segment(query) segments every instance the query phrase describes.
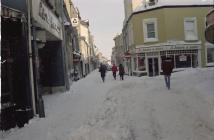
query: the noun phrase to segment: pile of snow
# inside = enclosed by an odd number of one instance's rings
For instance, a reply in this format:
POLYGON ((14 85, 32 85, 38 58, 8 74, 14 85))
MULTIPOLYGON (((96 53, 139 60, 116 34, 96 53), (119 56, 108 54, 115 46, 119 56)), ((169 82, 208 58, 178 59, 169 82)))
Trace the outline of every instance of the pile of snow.
POLYGON ((140 5, 135 9, 134 8, 134 12, 137 12, 149 9, 151 9, 164 6, 174 6, 191 5, 189 6, 194 5, 214 5, 214 4, 213 0, 158 0, 158 1, 155 5, 149 6, 147 1, 149 0, 144 0, 142 4, 140 5))
POLYGON ((106 78, 106 82, 102 83, 98 72, 95 71, 85 78, 73 84, 69 92, 50 95, 44 97, 47 118, 41 119, 36 118, 23 128, 19 129, 16 128, 6 132, 1 132, 2 140, 90 140, 175 140, 213 140, 214 138, 214 77, 214 68, 208 68, 198 69, 187 69, 181 72, 176 72, 172 74, 171 81, 171 90, 166 89, 163 76, 151 77, 130 77, 126 76, 124 81, 114 80, 112 75, 109 71, 106 78))

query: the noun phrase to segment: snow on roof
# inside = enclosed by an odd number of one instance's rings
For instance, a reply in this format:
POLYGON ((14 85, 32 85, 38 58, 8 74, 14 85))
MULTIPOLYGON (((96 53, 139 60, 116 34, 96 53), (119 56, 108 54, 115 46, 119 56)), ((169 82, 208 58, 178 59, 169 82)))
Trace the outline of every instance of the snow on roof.
POLYGON ((213 4, 213 0, 159 0, 160 3, 167 5, 206 5, 213 4))
POLYGON ((214 5, 214 1, 212 0, 158 0, 158 1, 155 5, 149 6, 148 3, 149 0, 143 0, 142 4, 135 9, 134 12, 142 11, 148 9, 152 9, 157 7, 166 6, 170 6, 181 5, 179 6, 183 5, 187 5, 185 6, 190 5, 214 5))

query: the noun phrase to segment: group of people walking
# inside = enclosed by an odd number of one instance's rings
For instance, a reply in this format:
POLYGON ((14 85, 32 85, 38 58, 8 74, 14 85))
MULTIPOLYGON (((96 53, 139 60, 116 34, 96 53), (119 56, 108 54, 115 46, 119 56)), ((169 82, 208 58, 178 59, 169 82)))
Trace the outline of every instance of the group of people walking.
MULTIPOLYGON (((125 74, 124 68, 122 64, 119 64, 119 70, 120 80, 124 80, 124 72, 125 74)), ((114 64, 113 63, 112 70, 113 76, 116 81, 116 75, 118 70, 116 65, 114 64)))
MULTIPOLYGON (((101 63, 99 70, 99 71, 101 75, 102 81, 105 82, 105 77, 107 69, 106 65, 105 65, 101 63)), ((119 70, 120 80, 124 80, 124 72, 125 74, 124 68, 122 64, 119 64, 119 70)), ((118 69, 116 65, 114 63, 112 67, 113 68, 111 68, 114 79, 116 80, 116 77, 118 69)))
MULTIPOLYGON (((172 71, 174 67, 173 61, 170 57, 166 57, 166 58, 162 60, 162 64, 161 66, 164 77, 165 82, 167 89, 170 89, 170 79, 172 71)), ((101 72, 101 77, 103 81, 104 83, 105 81, 105 77, 107 69, 106 65, 102 64, 101 63, 99 70, 100 74, 101 72)), ((124 68, 122 64, 119 64, 119 72, 120 80, 124 80, 124 72, 125 74, 124 68)), ((112 67, 113 68, 111 68, 113 76, 114 79, 116 80, 117 73, 118 69, 116 65, 114 63, 112 67)))

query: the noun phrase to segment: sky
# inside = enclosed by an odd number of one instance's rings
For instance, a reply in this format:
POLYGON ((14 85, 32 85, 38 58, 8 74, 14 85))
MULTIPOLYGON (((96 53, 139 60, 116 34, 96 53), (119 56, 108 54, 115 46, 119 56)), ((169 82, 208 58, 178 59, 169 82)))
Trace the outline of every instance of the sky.
POLYGON ((124 18, 124 11, 123 0, 72 0, 75 6, 79 9, 81 17, 83 20, 88 19, 89 21, 90 27, 89 27, 91 32, 94 37, 96 46, 99 48, 100 52, 102 52, 104 56, 110 59, 112 50, 112 47, 114 47, 114 42, 113 38, 115 37, 117 33, 121 33, 122 31, 123 22, 124 18))

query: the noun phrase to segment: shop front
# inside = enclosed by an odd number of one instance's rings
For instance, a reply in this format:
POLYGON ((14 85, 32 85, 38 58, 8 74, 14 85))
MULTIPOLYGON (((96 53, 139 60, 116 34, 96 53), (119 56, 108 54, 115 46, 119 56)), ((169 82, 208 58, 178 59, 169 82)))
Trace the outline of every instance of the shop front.
POLYGON ((27 36, 28 34, 26 17, 22 12, 2 5, 1 20, 1 78, 1 95, 0 128, 2 130, 6 130, 16 126, 22 127, 26 123, 27 123, 29 119, 33 117, 33 113, 31 95, 31 90, 29 74, 30 72, 29 67, 28 44, 28 40, 27 36))
POLYGON ((134 64, 132 68, 133 70, 133 75, 142 76, 142 75, 155 76, 160 75, 162 72, 161 67, 162 59, 163 61, 166 57, 170 57, 173 61, 174 65, 174 70, 176 70, 180 68, 194 68, 199 66, 200 46, 200 44, 180 44, 178 45, 167 45, 152 47, 140 47, 135 50, 135 54, 133 58, 133 64, 134 64))
POLYGON ((33 28, 32 32, 33 38, 32 46, 33 44, 34 61, 35 59, 34 68, 35 74, 37 78, 35 82, 37 83, 37 89, 41 94, 48 93, 52 93, 56 91, 64 91, 66 88, 66 78, 68 78, 66 72, 65 58, 64 53, 65 49, 63 46, 62 24, 59 19, 61 15, 58 15, 51 10, 51 9, 44 1, 40 0, 35 0, 37 1, 32 1, 32 15, 32 22, 33 28))

